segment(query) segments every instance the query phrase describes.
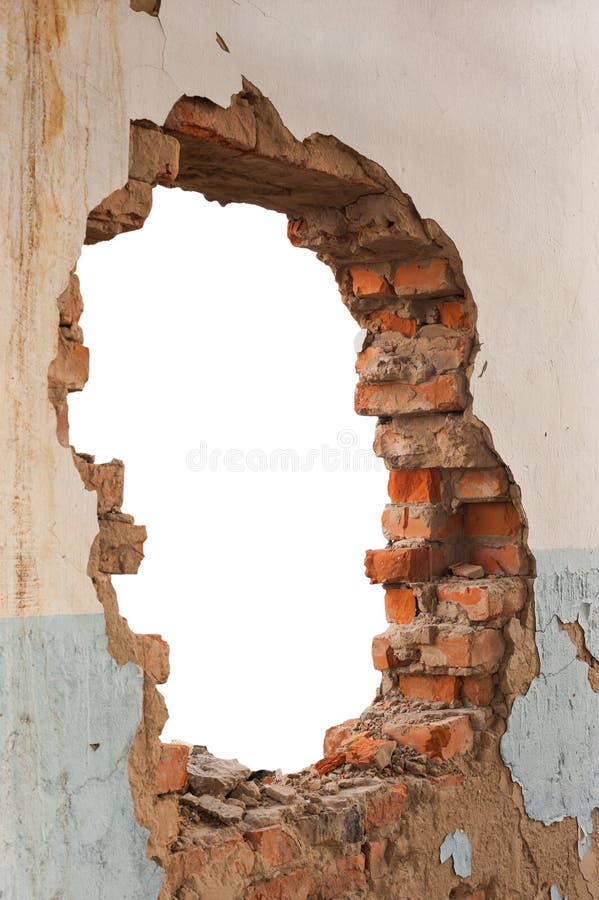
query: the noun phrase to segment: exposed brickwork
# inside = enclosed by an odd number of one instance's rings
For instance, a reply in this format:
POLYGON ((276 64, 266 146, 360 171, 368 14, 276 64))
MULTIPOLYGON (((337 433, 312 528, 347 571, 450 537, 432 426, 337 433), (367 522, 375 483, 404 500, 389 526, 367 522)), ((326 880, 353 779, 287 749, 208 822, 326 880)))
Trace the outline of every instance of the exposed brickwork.
MULTIPOLYGON (((201 793, 187 777, 188 747, 158 742, 167 712, 155 686, 168 678, 168 646, 158 635, 133 635, 120 617, 109 575, 135 572, 143 556, 144 529, 122 512, 123 466, 118 460, 98 466, 90 456, 73 454, 85 486, 98 494, 99 533, 90 556, 89 571, 105 609, 110 650, 119 664, 132 660, 144 670, 144 717, 129 760, 137 819, 151 831, 148 851, 167 871, 160 899, 197 900, 204 897, 261 900, 451 896, 446 873, 424 888, 421 873, 407 865, 402 847, 416 808, 433 802, 439 819, 446 795, 458 789, 496 750, 509 702, 504 674, 514 637, 525 629, 532 571, 518 489, 493 448, 487 430, 472 416, 469 377, 477 341, 475 308, 454 247, 434 222, 422 220, 409 200, 382 169, 331 138, 314 135, 300 144, 284 127, 273 108, 248 81, 226 111, 202 98, 181 98, 161 129, 144 122, 132 124, 129 182, 90 212, 86 241, 92 243, 141 227, 150 210, 152 185, 158 183, 201 191, 210 199, 253 203, 288 214, 291 244, 313 250, 334 271, 345 306, 367 334, 357 360, 356 411, 377 418, 375 449, 389 467, 389 503, 383 512, 384 547, 366 552, 366 571, 372 583, 384 585, 387 630, 372 640, 373 666, 383 674, 376 700, 362 715, 327 730, 323 759, 295 775, 228 776, 218 790, 218 772, 228 761, 215 761, 208 794, 201 793)), ((82 388, 87 377, 87 357, 78 323, 83 308, 75 275, 59 300, 58 353, 49 370, 49 395, 56 408, 59 441, 68 446, 67 393, 82 388)), ((487 886, 473 880, 450 897, 486 897, 487 886)), ((158 3, 140 2, 133 7, 156 14, 158 3)))

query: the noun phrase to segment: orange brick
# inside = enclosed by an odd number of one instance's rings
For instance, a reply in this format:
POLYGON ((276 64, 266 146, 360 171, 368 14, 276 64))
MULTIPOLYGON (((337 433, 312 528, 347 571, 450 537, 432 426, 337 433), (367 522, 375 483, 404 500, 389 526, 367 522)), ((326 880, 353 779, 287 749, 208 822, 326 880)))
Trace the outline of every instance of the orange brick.
POLYGON ((482 677, 467 676, 463 678, 462 687, 463 697, 468 701, 474 705, 481 706, 488 706, 491 702, 494 692, 494 686, 492 677, 487 675, 482 677))
POLYGON ((157 767, 154 787, 155 793, 160 794, 176 791, 183 791, 187 782, 187 767, 189 752, 189 746, 182 744, 162 744, 160 760, 157 767))
POLYGON ((416 319, 403 317, 396 314, 388 310, 381 310, 370 313, 365 317, 364 324, 367 329, 374 332, 395 332, 400 333, 408 337, 413 337, 416 333, 418 323, 416 319))
POLYGON ((473 734, 468 715, 456 715, 430 721, 421 721, 397 723, 390 722, 384 728, 384 732, 402 745, 411 747, 417 752, 434 760, 440 761, 447 760, 472 750, 473 734))
POLYGON ((245 894, 245 900, 306 900, 315 896, 316 884, 312 869, 302 869, 287 874, 281 875, 249 888, 245 894))
POLYGON ((363 896, 363 890, 366 884, 365 869, 365 857, 361 852, 353 856, 337 858, 324 866, 323 871, 323 879, 318 896, 324 900, 337 900, 342 897, 356 897, 363 896))
POLYGON ((441 507, 399 506, 386 506, 382 516, 383 535, 389 540, 393 541, 411 538, 422 538, 435 541, 444 540, 461 532, 462 528, 462 517, 461 512, 450 516, 441 507))
POLYGON ((489 547, 476 547, 471 550, 471 562, 483 567, 487 573, 494 574, 521 575, 529 573, 530 564, 527 555, 521 545, 507 544, 499 548, 489 547))
POLYGON ((520 516, 512 503, 494 502, 496 503, 474 503, 466 505, 464 509, 464 533, 468 535, 511 535, 517 533, 520 527, 520 516))
POLYGON ((386 590, 385 595, 385 610, 387 621, 396 624, 408 624, 412 622, 416 613, 416 601, 414 593, 411 589, 395 589, 391 588, 386 590))
POLYGON ((376 635, 372 641, 372 657, 374 668, 379 671, 386 671, 401 664, 395 655, 388 639, 383 635, 376 635))
POLYGON ((426 547, 417 548, 394 548, 367 551, 365 561, 366 573, 372 583, 387 583, 418 582, 430 580, 431 574, 430 550, 426 547))
POLYGON ((287 864, 298 858, 300 854, 300 848, 297 842, 282 826, 277 824, 265 828, 249 831, 245 835, 246 840, 251 844, 264 868, 268 872, 287 864))
POLYGON ((512 615, 523 607, 526 596, 526 586, 522 579, 491 579, 477 585, 471 585, 456 580, 439 585, 437 589, 437 598, 440 603, 455 603, 462 607, 471 621, 480 622, 502 615, 512 615))
POLYGON ((359 720, 355 718, 346 721, 338 725, 328 728, 325 734, 323 749, 324 757, 331 756, 337 752, 340 746, 350 735, 353 729, 359 720))
POLYGON ((465 470, 455 477, 454 492, 457 499, 464 500, 486 500, 501 497, 507 492, 508 486, 507 476, 504 469, 499 468, 491 469, 473 469, 465 470))
POLYGON ((352 282, 352 290, 356 297, 360 297, 393 296, 393 291, 391 286, 383 276, 371 270, 357 267, 352 267, 349 271, 352 282))
POLYGON ((465 309, 465 304, 460 301, 450 301, 437 304, 441 324, 449 328, 454 329, 469 328, 471 324, 470 318, 465 309))
POLYGON ((364 736, 348 744, 346 751, 346 762, 362 768, 375 767, 382 770, 390 763, 392 754, 395 749, 395 742, 381 739, 374 739, 364 736))
POLYGON ((445 675, 433 676, 401 675, 399 681, 400 690, 403 696, 448 704, 456 700, 458 691, 458 679, 454 676, 445 675))
POLYGON ((368 798, 366 808, 365 829, 367 833, 374 830, 385 828, 396 823, 401 813, 405 808, 408 801, 408 790, 404 782, 390 786, 385 785, 385 791, 368 798))
POLYGON ((489 628, 463 633, 452 633, 445 635, 441 634, 437 637, 433 646, 422 647, 421 658, 425 666, 434 667, 471 668, 482 666, 490 669, 495 667, 503 655, 505 646, 502 638, 496 629, 489 628))
POLYGON ((380 416, 387 416, 434 412, 460 411, 466 407, 466 396, 463 380, 456 372, 436 376, 419 384, 387 383, 375 383, 361 382, 356 386, 354 404, 356 412, 361 415, 380 416))
POLYGON ((346 759, 346 755, 344 752, 328 756, 314 763, 312 767, 317 771, 320 776, 324 775, 345 764, 346 759))
POLYGON ((395 271, 393 281, 396 294, 401 297, 415 297, 420 299, 447 296, 458 293, 453 274, 447 260, 439 258, 434 258, 427 260, 401 265, 395 271))
POLYGON ((441 487, 440 474, 437 469, 390 470, 388 485, 388 491, 391 501, 397 503, 434 503, 441 500, 441 487))

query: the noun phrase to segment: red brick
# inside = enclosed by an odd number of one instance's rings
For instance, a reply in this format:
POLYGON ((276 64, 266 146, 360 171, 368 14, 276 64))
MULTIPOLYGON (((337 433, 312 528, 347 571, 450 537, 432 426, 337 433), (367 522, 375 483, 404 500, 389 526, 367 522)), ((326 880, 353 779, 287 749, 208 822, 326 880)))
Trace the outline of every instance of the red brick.
POLYGON ((472 324, 463 302, 459 301, 442 302, 437 305, 439 313, 441 324, 451 329, 469 328, 472 324))
POLYGON ((246 832, 245 837, 254 849, 266 872, 270 872, 291 862, 300 856, 301 850, 298 842, 279 824, 246 832))
POLYGON ((406 415, 422 413, 459 411, 464 409, 466 404, 466 394, 462 375, 455 372, 437 376, 418 384, 358 382, 355 392, 355 410, 359 415, 380 416, 406 415))
POLYGON ((386 671, 392 668, 396 668, 403 662, 397 659, 389 641, 384 635, 376 635, 372 641, 372 656, 374 668, 379 671, 386 671))
POLYGON ((393 295, 393 290, 391 286, 384 277, 373 271, 368 269, 356 267, 352 267, 349 271, 352 282, 352 290, 356 297, 375 297, 379 296, 384 297, 393 295))
POLYGON ((447 296, 458 293, 453 274, 447 260, 439 258, 432 259, 401 265, 395 271, 393 281, 396 294, 401 297, 413 297, 421 299, 447 296))
POLYGON ((512 615, 523 607, 526 594, 526 585, 522 579, 493 579, 476 585, 455 581, 449 581, 444 584, 440 584, 437 589, 437 598, 440 603, 452 603, 460 605, 471 621, 478 622, 486 621, 501 615, 512 615))
POLYGON ((487 573, 494 574, 523 575, 529 573, 530 565, 526 552, 520 545, 512 544, 507 544, 499 548, 491 547, 473 547, 470 554, 472 563, 482 566, 487 573))
POLYGON ((157 767, 155 781, 155 793, 162 794, 174 791, 183 791, 187 781, 187 766, 189 754, 189 746, 182 744, 162 744, 160 760, 157 767))
POLYGON ((369 331, 381 333, 392 332, 400 333, 408 337, 413 337, 416 333, 418 323, 416 319, 403 317, 388 310, 381 310, 370 313, 364 317, 364 325, 369 331))
POLYGON ((462 694, 465 699, 474 705, 481 706, 486 706, 490 705, 494 692, 494 686, 492 677, 488 675, 482 677, 468 676, 464 677, 462 683, 462 694))
POLYGON ((302 869, 286 874, 280 875, 263 883, 250 887, 245 894, 245 900, 306 900, 315 896, 316 884, 312 869, 302 869))
POLYGON ((396 624, 408 624, 412 622, 416 613, 416 599, 413 591, 410 589, 388 588, 385 593, 385 610, 387 621, 396 624))
POLYGON ((365 827, 366 832, 385 828, 396 823, 401 813, 406 807, 408 800, 408 790, 404 782, 390 786, 385 785, 384 790, 368 799, 366 808, 365 827))
POLYGON ((416 548, 394 548, 367 551, 365 561, 366 573, 372 583, 386 583, 419 582, 431 580, 431 565, 429 549, 425 546, 416 548))
POLYGON ((457 699, 458 687, 458 680, 455 676, 445 675, 432 676, 408 675, 401 675, 399 679, 400 690, 403 696, 448 704, 453 702, 457 699))
POLYGON ((502 638, 496 629, 489 628, 463 633, 451 633, 438 635, 433 646, 422 647, 421 659, 426 667, 472 668, 482 666, 488 669, 494 669, 504 653, 505 646, 502 638))
POLYGON ((353 856, 338 858, 323 866, 323 878, 319 896, 323 900, 338 900, 343 897, 355 897, 362 896, 362 892, 366 885, 365 868, 365 856, 360 853, 353 856))
POLYGON ((417 753, 437 761, 443 761, 470 751, 473 744, 473 734, 468 715, 456 715, 438 719, 396 723, 390 722, 384 726, 384 733, 404 746, 412 747, 417 753))
POLYGON ((392 754, 395 749, 395 742, 381 739, 374 739, 364 736, 348 743, 346 751, 346 763, 355 765, 360 768, 367 768, 374 767, 382 770, 390 763, 392 754))
POLYGON ((353 729, 359 720, 356 718, 347 720, 341 724, 328 728, 325 734, 323 749, 324 757, 330 756, 336 753, 341 745, 350 735, 353 729))
POLYGON ((390 499, 395 503, 435 503, 441 500, 441 485, 440 474, 437 469, 402 469, 389 471, 388 491, 390 499))
POLYGON ((382 528, 384 536, 389 540, 393 541, 414 538, 422 538, 435 541, 447 539, 460 533, 462 529, 462 513, 448 514, 441 506, 433 507, 389 505, 385 508, 382 518, 382 528))
POLYGON ((89 352, 88 348, 77 342, 66 340, 60 335, 59 340, 57 356, 50 365, 48 372, 48 384, 50 388, 65 388, 69 393, 82 390, 89 377, 89 352))
POLYGON ((467 469, 457 475, 454 482, 454 491, 456 499, 465 500, 488 500, 498 498, 506 494, 508 487, 507 477, 504 468, 494 468, 492 469, 467 469))
POLYGON ((327 774, 345 764, 346 758, 346 753, 337 753, 331 756, 327 756, 313 764, 314 767, 320 776, 327 774))
POLYGON ((520 515, 512 503, 494 502, 492 503, 475 503, 467 504, 464 508, 464 533, 468 535, 512 535, 518 532, 520 525, 520 515))

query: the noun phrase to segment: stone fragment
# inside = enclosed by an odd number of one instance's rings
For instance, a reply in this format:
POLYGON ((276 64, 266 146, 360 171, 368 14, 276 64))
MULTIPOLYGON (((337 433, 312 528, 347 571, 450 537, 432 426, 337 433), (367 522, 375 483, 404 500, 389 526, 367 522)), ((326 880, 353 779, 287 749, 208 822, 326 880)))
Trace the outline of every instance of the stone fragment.
POLYGON ((77 454, 73 454, 74 460, 86 488, 97 493, 97 503, 98 515, 102 516, 109 512, 120 510, 123 502, 124 484, 124 465, 121 460, 115 459, 108 463, 98 464, 91 462, 77 454))
POLYGON ((484 429, 464 416, 453 413, 445 415, 440 414, 400 416, 390 421, 377 424, 374 448, 377 455, 385 458, 387 466, 394 469, 455 468, 497 466, 497 457, 487 441, 484 429))
POLYGON ((274 783, 272 783, 265 786, 263 791, 265 795, 279 803, 285 804, 289 803, 296 798, 297 794, 296 790, 290 786, 274 783))
POLYGON ((152 203, 152 186, 142 181, 130 179, 124 187, 114 192, 95 208, 88 216, 85 244, 94 244, 100 241, 112 239, 119 234, 141 228, 150 212, 152 203))
POLYGON ((100 519, 99 524, 99 571, 108 574, 135 574, 144 557, 143 548, 147 535, 145 526, 137 526, 127 521, 100 519))
POLYGON ((60 326, 72 326, 77 324, 83 311, 83 304, 78 276, 74 273, 71 273, 68 286, 58 299, 59 317, 59 322, 60 326))
POLYGON ((164 134, 161 130, 132 123, 130 130, 129 161, 129 178, 155 185, 159 181, 175 181, 178 173, 179 159, 179 143, 174 137, 164 134))
POLYGON ((241 801, 249 808, 254 808, 260 804, 261 798, 261 793, 257 784, 253 781, 243 781, 231 792, 230 796, 241 801))
POLYGON ((210 794, 203 794, 196 798, 196 808, 212 816, 224 824, 231 825, 240 822, 243 817, 243 810, 235 803, 228 803, 210 794))
POLYGON ((251 770, 234 759, 223 759, 217 758, 207 751, 205 747, 196 746, 193 749, 188 762, 188 778, 191 791, 198 796, 208 793, 218 796, 226 796, 249 777, 251 770))
POLYGON ((485 574, 485 570, 479 565, 464 563, 461 562, 448 566, 453 575, 460 578, 475 579, 483 578, 485 574))

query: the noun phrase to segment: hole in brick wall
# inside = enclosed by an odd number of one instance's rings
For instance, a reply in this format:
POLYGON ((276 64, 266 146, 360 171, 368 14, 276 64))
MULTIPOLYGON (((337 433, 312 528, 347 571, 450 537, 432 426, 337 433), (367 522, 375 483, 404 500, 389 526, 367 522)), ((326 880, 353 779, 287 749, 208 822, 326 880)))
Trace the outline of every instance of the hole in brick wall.
POLYGON ((95 452, 97 462, 120 456, 126 464, 124 509, 149 528, 145 560, 136 578, 118 577, 115 582, 121 610, 136 632, 161 632, 171 645, 171 675, 164 689, 171 716, 163 736, 204 743, 218 756, 237 756, 250 766, 296 769, 320 757, 324 730, 370 703, 378 682, 370 661, 371 635, 383 626, 379 594, 368 586, 362 567, 364 548, 380 544, 380 505, 387 481, 383 466, 372 454, 373 422, 354 415, 353 400, 356 325, 342 305, 331 272, 309 252, 300 252, 287 242, 285 216, 238 203, 222 208, 196 194, 155 188, 153 212, 141 231, 84 249, 78 268, 86 310, 81 321, 91 353, 91 377, 82 395, 70 395, 71 443, 80 451, 95 452))

